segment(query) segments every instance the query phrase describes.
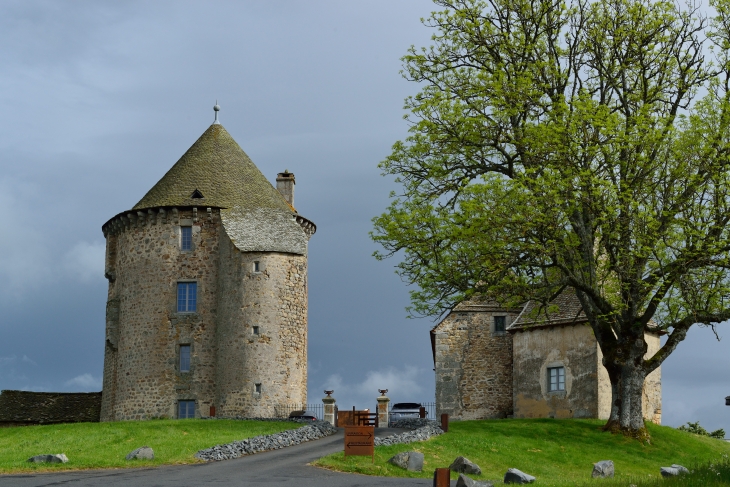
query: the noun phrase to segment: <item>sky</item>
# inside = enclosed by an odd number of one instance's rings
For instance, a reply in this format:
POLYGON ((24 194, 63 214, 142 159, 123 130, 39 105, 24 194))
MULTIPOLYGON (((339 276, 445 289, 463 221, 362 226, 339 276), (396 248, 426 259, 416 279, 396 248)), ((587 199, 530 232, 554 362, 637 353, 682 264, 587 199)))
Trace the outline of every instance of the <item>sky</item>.
MULTIPOLYGON (((4 0, 0 5, 0 203, 4 216, 0 234, 0 388, 39 391, 97 391, 101 389, 107 281, 103 278, 105 241, 100 226, 119 212, 132 208, 214 120, 212 107, 218 100, 221 123, 270 180, 286 168, 297 176, 295 203, 298 211, 318 225, 309 247, 309 403, 319 403, 325 388, 334 388, 339 407, 374 407, 378 389, 387 388, 392 401, 434 402, 434 378, 429 336, 432 319, 406 319, 409 289, 394 272, 394 261, 377 262, 371 255, 378 248, 370 239, 371 219, 383 212, 396 185, 376 167, 407 134, 402 100, 418 91, 418 85, 401 78, 401 58, 410 46, 428 46, 432 32, 419 21, 436 8, 429 0, 305 1, 125 2, 4 0)), ((730 428, 730 408, 723 403, 730 390, 730 327, 721 325, 719 343, 710 330, 695 327, 663 367, 663 423, 674 427, 698 419, 706 429, 730 428)))

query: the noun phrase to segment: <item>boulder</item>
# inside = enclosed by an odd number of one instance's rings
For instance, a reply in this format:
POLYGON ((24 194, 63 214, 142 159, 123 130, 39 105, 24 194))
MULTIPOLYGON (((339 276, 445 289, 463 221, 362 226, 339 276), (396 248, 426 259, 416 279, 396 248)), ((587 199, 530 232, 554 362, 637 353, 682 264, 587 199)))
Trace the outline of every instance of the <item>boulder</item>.
POLYGON ((517 469, 509 468, 504 477, 504 484, 526 484, 535 482, 535 477, 527 474, 517 469))
POLYGON ((464 474, 460 474, 455 487, 494 487, 492 483, 488 481, 478 481, 470 478, 464 474))
POLYGON ((660 472, 663 477, 672 477, 687 473, 689 473, 688 469, 678 464, 674 464, 670 467, 660 467, 660 472))
POLYGON ((136 449, 126 455, 126 460, 142 459, 146 460, 150 460, 154 459, 154 454, 153 449, 148 446, 143 446, 136 449))
POLYGON ((593 464, 593 468, 592 475, 593 478, 614 478, 614 463, 610 460, 604 460, 593 464))
POLYGON ((419 472, 423 470, 424 456, 421 452, 410 451, 412 452, 402 452, 397 454, 389 459, 387 462, 406 470, 419 472))
POLYGON ((59 454, 50 454, 38 455, 30 458, 26 461, 33 463, 66 463, 69 461, 65 454, 61 453, 59 454))
POLYGON ((421 472, 423 468, 424 460, 424 456, 422 452, 408 452, 409 454, 407 465, 407 471, 421 472))
POLYGON ((482 473, 480 467, 462 456, 458 456, 452 463, 449 467, 450 470, 459 473, 479 475, 482 473))

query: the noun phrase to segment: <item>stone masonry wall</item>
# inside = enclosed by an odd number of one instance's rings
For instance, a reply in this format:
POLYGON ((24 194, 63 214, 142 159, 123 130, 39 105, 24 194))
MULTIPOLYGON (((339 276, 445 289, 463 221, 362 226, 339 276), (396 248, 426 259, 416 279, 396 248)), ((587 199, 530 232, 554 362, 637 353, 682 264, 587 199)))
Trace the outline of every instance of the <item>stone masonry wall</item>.
POLYGON ((216 377, 216 403, 220 417, 269 417, 275 415, 274 407, 279 404, 306 403, 307 361, 307 256, 270 252, 240 252, 223 231, 220 242, 221 265, 218 283, 219 294, 217 328, 218 365, 216 377))
POLYGON ((447 413, 454 419, 464 419, 503 418, 512 414, 512 337, 507 333, 494 333, 494 316, 506 316, 507 326, 517 315, 492 306, 460 305, 434 329, 435 336, 436 409, 438 414, 447 413))
POLYGON ((596 342, 591 329, 588 325, 570 325, 533 329, 514 333, 513 341, 514 353, 514 418, 596 418, 598 414, 597 357, 596 342), (548 376, 547 367, 565 367, 565 391, 548 392, 548 376))
POLYGON ((177 417, 177 400, 191 399, 196 401, 196 416, 207 415, 214 396, 215 336, 214 332, 220 219, 216 211, 209 217, 201 215, 195 223, 192 208, 178 212, 176 224, 169 210, 165 224, 161 218, 130 217, 126 227, 107 234, 107 253, 106 274, 109 281, 102 417, 102 421, 141 419, 156 417, 177 417), (182 280, 197 281, 197 311, 192 313, 177 313, 177 283, 182 280), (180 251, 180 224, 193 225, 192 251, 180 251), (179 372, 179 347, 183 343, 191 346, 191 372, 179 372))

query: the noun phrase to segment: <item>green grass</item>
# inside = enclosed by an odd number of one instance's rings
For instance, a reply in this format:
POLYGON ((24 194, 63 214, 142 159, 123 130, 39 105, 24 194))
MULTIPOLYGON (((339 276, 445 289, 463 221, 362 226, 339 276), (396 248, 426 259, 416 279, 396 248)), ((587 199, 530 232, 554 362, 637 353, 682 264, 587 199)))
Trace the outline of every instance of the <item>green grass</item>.
MULTIPOLYGON (((448 433, 425 442, 376 448, 374 465, 369 457, 344 457, 342 452, 319 459, 315 465, 340 471, 383 476, 432 478, 434 468, 448 467, 459 454, 481 466, 482 474, 471 478, 501 482, 507 469, 513 467, 535 476, 540 485, 561 487, 578 485, 627 486, 632 483, 661 479, 659 468, 676 463, 690 467, 713 461, 717 462, 730 452, 730 444, 721 440, 691 434, 668 427, 648 425, 652 439, 650 445, 601 431, 605 421, 595 420, 513 419, 452 422, 448 433), (425 454, 424 472, 408 472, 387 463, 388 459, 399 452, 416 450, 425 454), (591 479, 592 464, 601 460, 613 460, 616 472, 615 482, 591 479)), ((452 473, 452 479, 459 477, 452 473)))
POLYGON ((0 474, 99 468, 123 468, 169 464, 183 464, 200 462, 192 456, 198 451, 215 445, 256 436, 275 433, 300 427, 296 422, 267 422, 224 420, 191 420, 164 420, 86 423, 0 428, 0 474), (27 459, 35 455, 65 453, 69 460, 67 464, 28 464, 27 459), (154 449, 155 459, 126 461, 125 456, 134 449, 145 445, 154 449))

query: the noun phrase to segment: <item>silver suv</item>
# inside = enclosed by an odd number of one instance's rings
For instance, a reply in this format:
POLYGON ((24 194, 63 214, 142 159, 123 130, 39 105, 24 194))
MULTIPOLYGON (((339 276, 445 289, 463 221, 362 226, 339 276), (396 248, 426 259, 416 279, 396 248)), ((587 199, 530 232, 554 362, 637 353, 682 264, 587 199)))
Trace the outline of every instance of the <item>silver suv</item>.
POLYGON ((390 411, 389 419, 389 423, 391 424, 401 419, 412 418, 419 418, 421 405, 420 403, 395 403, 392 407, 390 411))

